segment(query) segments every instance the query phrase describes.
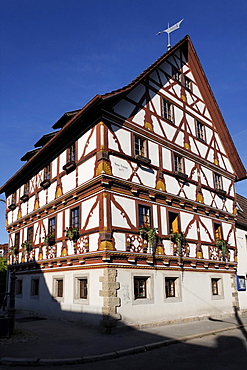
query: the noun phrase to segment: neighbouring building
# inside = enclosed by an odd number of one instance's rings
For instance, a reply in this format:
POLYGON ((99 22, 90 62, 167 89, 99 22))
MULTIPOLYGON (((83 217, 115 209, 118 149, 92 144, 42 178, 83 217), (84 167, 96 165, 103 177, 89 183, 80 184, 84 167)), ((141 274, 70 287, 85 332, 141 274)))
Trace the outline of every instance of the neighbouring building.
MULTIPOLYGON (((7 202, 6 223, 9 234, 9 269, 16 272, 16 308, 23 310, 105 326, 161 323, 211 315, 230 314, 238 304, 236 281, 237 255, 235 220, 237 212, 234 182, 246 178, 246 171, 239 157, 190 38, 186 36, 128 85, 105 95, 97 95, 81 109, 65 113, 53 126, 54 131, 43 136, 21 159, 26 162, 17 173, 4 184, 0 190, 6 193, 7 202)), ((239 261, 239 274, 244 275, 246 271, 239 261)))
POLYGON ((238 261, 237 274, 236 278, 239 302, 239 307, 242 312, 247 312, 247 293, 246 289, 247 271, 247 199, 239 194, 236 194, 237 206, 237 210, 236 233, 238 253, 238 261))

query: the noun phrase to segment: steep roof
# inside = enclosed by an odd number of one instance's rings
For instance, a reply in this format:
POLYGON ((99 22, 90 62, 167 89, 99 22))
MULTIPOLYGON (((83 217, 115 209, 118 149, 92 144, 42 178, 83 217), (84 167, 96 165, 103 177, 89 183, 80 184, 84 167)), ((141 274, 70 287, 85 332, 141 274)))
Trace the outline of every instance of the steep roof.
MULTIPOLYGON (((42 163, 41 158, 48 158, 62 147, 63 140, 67 139, 70 128, 75 127, 76 122, 91 114, 95 116, 100 109, 105 107, 109 101, 113 101, 120 98, 136 86, 157 67, 179 48, 183 49, 184 53, 188 58, 188 62, 192 67, 196 79, 199 80, 203 88, 202 94, 223 143, 227 143, 225 149, 235 171, 237 181, 247 178, 246 171, 236 149, 209 84, 195 50, 189 36, 187 35, 173 47, 159 58, 149 67, 127 85, 117 90, 101 95, 97 95, 81 109, 65 113, 53 126, 53 128, 61 128, 59 132, 54 136, 50 135, 49 139, 34 155, 25 157, 29 159, 27 163, 12 177, 0 188, 0 193, 6 191, 10 192, 13 187, 17 187, 24 175, 38 168, 42 163)), ((82 130, 82 125, 79 126, 82 130)))
POLYGON ((247 198, 244 197, 238 194, 236 194, 237 206, 238 211, 237 216, 236 227, 239 227, 244 229, 247 230, 247 198))

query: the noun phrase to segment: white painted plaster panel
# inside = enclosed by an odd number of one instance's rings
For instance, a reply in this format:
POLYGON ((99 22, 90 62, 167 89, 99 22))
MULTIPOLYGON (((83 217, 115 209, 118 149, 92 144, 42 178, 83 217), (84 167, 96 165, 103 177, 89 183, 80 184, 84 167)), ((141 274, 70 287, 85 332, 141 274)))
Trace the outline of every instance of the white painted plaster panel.
MULTIPOLYGON (((114 196, 115 201, 123 208, 125 212, 128 216, 130 220, 133 225, 136 225, 136 217, 135 204, 135 200, 133 199, 129 199, 125 197, 118 196, 114 196)), ((129 226, 128 227, 129 229, 129 226)))
POLYGON ((226 167, 226 170, 233 174, 234 174, 235 171, 234 170, 229 160, 227 159, 229 158, 224 158, 225 163, 226 167))
POLYGON ((57 158, 51 162, 51 174, 52 178, 56 177, 57 175, 57 158))
POLYGON ((210 143, 212 138, 213 132, 211 129, 206 126, 205 125, 205 130, 206 142, 209 143, 210 143))
POLYGON ((212 220, 208 218, 200 216, 200 234, 202 242, 209 242, 211 241, 209 236, 208 233, 208 231, 212 238, 213 234, 213 231, 212 220))
POLYGON ((117 157, 112 156, 110 157, 111 163, 113 176, 115 176, 123 178, 126 180, 131 176, 133 170, 132 169, 129 163, 125 160, 117 157))
POLYGON ((205 205, 211 205, 212 201, 212 195, 210 191, 203 189, 202 188, 202 192, 204 200, 205 205))
POLYGON ((175 143, 181 147, 185 146, 184 145, 184 133, 180 132, 179 132, 176 138, 175 143))
POLYGON ((189 243, 189 249, 190 253, 189 256, 193 258, 196 257, 196 244, 189 243))
POLYGON ((193 91, 194 95, 200 98, 201 98, 201 94, 197 86, 198 85, 193 85, 193 91))
POLYGON ((171 151, 169 149, 162 147, 162 160, 163 168, 168 170, 171 171, 172 169, 171 155, 171 151))
POLYGON ((28 201, 28 213, 32 212, 34 208, 35 195, 34 197, 34 195, 30 197, 28 201))
MULTIPOLYGON (((161 109, 160 102, 161 100, 159 95, 157 94, 155 94, 152 99, 152 103, 154 107, 154 113, 155 111, 160 117, 161 115, 161 109)), ((153 112, 153 109, 149 108, 152 110, 153 112)))
POLYGON ((159 166, 159 158, 158 145, 155 143, 151 141, 148 141, 148 155, 151 160, 151 163, 156 166, 159 166))
POLYGON ((224 222, 222 222, 223 239, 228 241, 231 246, 235 246, 234 234, 231 230, 232 228, 232 224, 224 222))
POLYGON ((223 209, 223 202, 222 198, 218 195, 216 195, 214 199, 214 200, 216 204, 216 208, 221 209, 219 210, 223 209))
MULTIPOLYGON (((226 154, 224 147, 222 144, 222 143, 218 134, 219 133, 215 133, 215 135, 216 141, 219 147, 219 149, 222 153, 226 154)), ((228 144, 226 143, 225 143, 226 145, 228 144)))
POLYGON ((113 237, 115 241, 115 246, 116 250, 120 250, 125 251, 126 249, 126 234, 124 233, 114 232, 113 235, 113 237))
POLYGON ((176 126, 177 124, 178 126, 181 121, 183 117, 183 111, 179 108, 175 106, 174 107, 174 114, 176 126))
POLYGON ((232 213, 233 213, 233 206, 234 204, 232 200, 231 199, 227 199, 226 197, 225 205, 227 212, 232 213))
POLYGON ((166 235, 168 234, 167 227, 167 220, 166 207, 162 207, 161 205, 160 209, 161 219, 161 231, 162 235, 166 235))
POLYGON ((76 187, 76 172, 75 170, 70 173, 62 177, 63 192, 64 194, 70 191, 76 187))
POLYGON ((197 146, 199 150, 199 152, 202 158, 205 158, 206 153, 208 149, 208 146, 202 143, 201 141, 197 140, 197 146))
POLYGON ((135 102, 139 102, 139 101, 142 97, 145 92, 145 88, 142 84, 138 84, 127 96, 129 98, 135 101, 135 102))
POLYGON ((83 202, 82 209, 82 225, 85 229, 86 230, 93 228, 98 227, 99 223, 99 204, 97 204, 95 208, 92 209, 93 203, 94 205, 95 198, 91 198, 93 199, 89 199, 83 202), (85 227, 85 223, 87 222, 88 220, 87 226, 85 227))
POLYGON ((21 207, 22 211, 22 217, 26 216, 28 213, 27 208, 28 210, 28 202, 26 202, 22 204, 22 209, 21 207))
POLYGON ((187 198, 190 199, 195 200, 196 198, 196 185, 192 184, 187 184, 186 182, 186 184, 183 188, 183 189, 185 193, 187 198))
POLYGON ((154 131, 157 135, 159 135, 163 137, 164 135, 161 129, 161 126, 158 120, 154 115, 152 118, 153 127, 154 131))
POLYGON ((173 88, 178 97, 180 97, 181 88, 179 84, 175 85, 174 84, 173 88))
POLYGON ((138 124, 142 126, 144 125, 144 123, 145 111, 142 109, 134 116, 133 121, 133 122, 138 124))
POLYGON ((192 75, 191 71, 186 74, 186 75, 191 81, 195 82, 195 80, 193 74, 192 75))
POLYGON ((130 226, 129 226, 125 217, 125 213, 123 212, 114 205, 116 204, 111 203, 112 221, 112 226, 119 227, 121 227, 125 228, 130 229, 130 226))
POLYGON ((164 120, 163 123, 163 128, 167 137, 167 139, 171 141, 173 138, 175 134, 177 129, 171 125, 167 123, 164 120))
POLYGON ((48 203, 54 200, 55 199, 56 189, 57 182, 56 181, 52 183, 47 190, 48 190, 48 203))
POLYGON ((81 155, 86 155, 92 151, 96 148, 96 130, 94 129, 93 133, 91 128, 90 130, 83 134, 78 140, 78 158, 80 158, 83 156, 81 155), (91 138, 90 136, 91 134, 91 138))
POLYGON ((85 162, 78 166, 78 185, 80 185, 88 181, 94 177, 94 172, 96 156, 94 156, 90 158, 85 162))
MULTIPOLYGON (((184 232, 189 224, 192 220, 194 216, 195 215, 185 212, 180 212, 180 213, 181 231, 184 232)), ((187 233, 186 237, 194 239, 198 238, 197 237, 197 233, 195 221, 189 228, 187 232, 187 233)))
MULTIPOLYGON (((96 202, 97 201, 97 197, 93 197, 83 201, 82 203, 81 210, 81 225, 83 229, 84 227, 88 217, 90 212, 91 212, 92 208, 96 202)), ((93 227, 97 227, 99 224, 99 218, 98 220, 93 227)))
POLYGON ((213 179, 212 171, 208 169, 205 167, 201 166, 201 183, 209 186, 212 187, 214 186, 213 179))
POLYGON ((196 135, 195 128, 195 121, 194 117, 193 117, 186 113, 186 118, 192 134, 193 135, 195 136, 196 135))
MULTIPOLYGON (((39 192, 39 206, 42 207, 45 205, 46 205, 46 191, 48 190, 43 190, 39 192)), ((53 198, 54 200, 54 197, 53 198)))
POLYGON ((63 172, 63 167, 67 162, 67 152, 66 150, 60 154, 60 158, 59 169, 59 173, 63 172))
POLYGON ((177 181, 174 177, 168 175, 164 175, 165 177, 166 188, 167 192, 173 194, 177 194, 180 188, 180 187, 177 181))
POLYGON ((203 256, 205 259, 209 259, 209 249, 208 245, 201 245, 203 256))
POLYGON ((193 168, 194 168, 194 173, 195 171, 196 173, 196 169, 194 167, 195 165, 195 163, 189 159, 187 158, 184 159, 185 169, 185 173, 189 175, 190 175, 193 168))
MULTIPOLYGON (((64 236, 63 219, 63 212, 59 212, 56 217, 57 227, 57 238, 62 238, 60 237, 64 236)), ((66 226, 69 227, 69 224, 66 226)))
MULTIPOLYGON (((69 227, 70 225, 70 210, 68 207, 67 210, 66 208, 64 212, 65 222, 65 228, 69 227)), ((81 215, 80 218, 81 220, 81 215)))
POLYGON ((89 251, 96 251, 98 248, 99 233, 93 233, 95 234, 90 234, 89 237, 89 251))
POLYGON ((158 228, 158 218, 157 209, 157 205, 153 204, 152 206, 152 210, 153 226, 154 228, 158 228))
POLYGON ((194 140, 190 140, 190 142, 191 152, 197 155, 199 155, 199 152, 195 144, 194 140))
POLYGON ((153 188, 155 187, 156 179, 156 175, 154 170, 143 166, 140 166, 137 172, 138 175, 141 180, 142 184, 146 186, 152 187, 153 188))
POLYGON ((203 114, 203 112, 205 105, 203 102, 199 101, 198 100, 197 107, 198 107, 201 114, 203 114))
POLYGON ((108 132, 108 136, 109 148, 118 151, 123 150, 124 154, 131 155, 131 147, 130 143, 131 137, 131 133, 128 131, 118 127, 118 126, 112 124, 111 127, 113 133, 109 130, 108 132))
POLYGON ((113 107, 113 111, 118 114, 126 118, 130 117, 131 114, 135 107, 135 105, 123 99, 113 107))

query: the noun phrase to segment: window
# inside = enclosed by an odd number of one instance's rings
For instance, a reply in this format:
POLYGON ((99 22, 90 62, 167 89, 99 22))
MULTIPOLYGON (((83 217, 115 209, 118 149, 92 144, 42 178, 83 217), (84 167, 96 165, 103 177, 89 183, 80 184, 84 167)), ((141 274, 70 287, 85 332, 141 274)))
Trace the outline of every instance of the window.
POLYGON ((173 122, 173 108, 172 104, 168 101, 164 99, 163 100, 163 118, 171 122, 173 122))
POLYGON ((166 297, 175 297, 175 292, 176 292, 175 288, 175 284, 176 278, 165 278, 165 285, 166 297))
POLYGON ((223 189, 222 182, 222 176, 216 173, 214 173, 214 179, 215 187, 217 190, 221 190, 223 189))
POLYGON ((190 89, 188 90, 192 90, 192 81, 186 76, 184 76, 184 84, 185 88, 190 89))
POLYGON ((179 172, 183 173, 184 171, 183 159, 182 157, 175 154, 174 157, 174 170, 175 172, 179 172))
POLYGON ((17 279, 16 282, 16 295, 22 295, 22 289, 23 291, 22 287, 23 289, 22 279, 17 279))
POLYGON ((54 216, 52 219, 51 217, 48 221, 48 234, 53 236, 56 237, 56 219, 54 216))
POLYGON ((35 278, 31 280, 31 296, 38 296, 39 294, 39 279, 37 278, 35 278))
POLYGON ((215 223, 214 226, 215 241, 223 239, 222 234, 222 229, 220 224, 215 223))
POLYGON ((77 207, 73 209, 71 209, 70 222, 70 226, 72 227, 76 227, 80 229, 80 209, 81 208, 77 207))
POLYGON ((151 217, 150 212, 151 214, 150 207, 142 205, 139 205, 139 225, 140 227, 145 225, 146 226, 151 226, 151 217))
POLYGON ((67 151, 67 162, 71 162, 76 161, 76 148, 75 143, 69 147, 67 151))
POLYGON ((15 247, 19 248, 20 240, 20 233, 18 232, 19 233, 15 233, 14 244, 15 247))
POLYGON ((27 232, 27 241, 31 242, 32 244, 33 240, 33 227, 28 227, 27 232))
POLYGON ((212 299, 223 299, 223 290, 222 279, 221 277, 213 276, 211 278, 211 289, 212 299))
POLYGON ((197 119, 196 122, 196 134, 198 139, 205 142, 206 141, 205 134, 205 125, 199 121, 197 119))
POLYGON ((64 290, 64 282, 62 277, 60 278, 55 278, 54 281, 54 296, 57 298, 63 298, 64 290))
POLYGON ((50 168, 50 164, 48 164, 44 169, 44 180, 50 180, 51 176, 50 168))
POLYGON ((86 275, 82 276, 76 276, 74 282, 74 303, 77 304, 89 304, 88 295, 88 276, 86 275))
POLYGON ((147 156, 146 145, 146 140, 143 138, 136 136, 135 135, 134 142, 134 151, 135 155, 145 157, 147 156))
POLYGON ((172 233, 178 233, 179 231, 179 214, 171 212, 168 213, 169 225, 169 232, 172 233))
POLYGON ((181 73, 177 68, 173 66, 172 69, 172 71, 173 77, 176 81, 181 82, 181 73))
POLYGON ((29 195, 29 182, 26 182, 24 185, 24 195, 29 195))
POLYGON ((175 275, 167 273, 164 280, 164 291, 165 289, 164 296, 165 302, 176 302, 181 301, 182 297, 181 290, 181 275, 173 276, 175 275))
POLYGON ((147 298, 147 283, 148 277, 134 277, 134 299, 147 298))

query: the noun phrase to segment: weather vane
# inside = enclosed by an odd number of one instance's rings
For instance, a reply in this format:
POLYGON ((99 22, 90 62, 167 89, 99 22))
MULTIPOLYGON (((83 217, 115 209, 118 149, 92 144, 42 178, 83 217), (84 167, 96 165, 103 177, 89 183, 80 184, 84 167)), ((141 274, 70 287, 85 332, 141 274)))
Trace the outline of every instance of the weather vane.
POLYGON ((175 24, 173 26, 169 27, 169 22, 168 24, 168 28, 164 30, 157 33, 156 35, 160 35, 161 33, 166 32, 168 36, 168 43, 167 47, 169 51, 171 47, 170 40, 170 33, 174 31, 179 28, 180 28, 180 25, 184 19, 183 19, 181 20, 175 24))

